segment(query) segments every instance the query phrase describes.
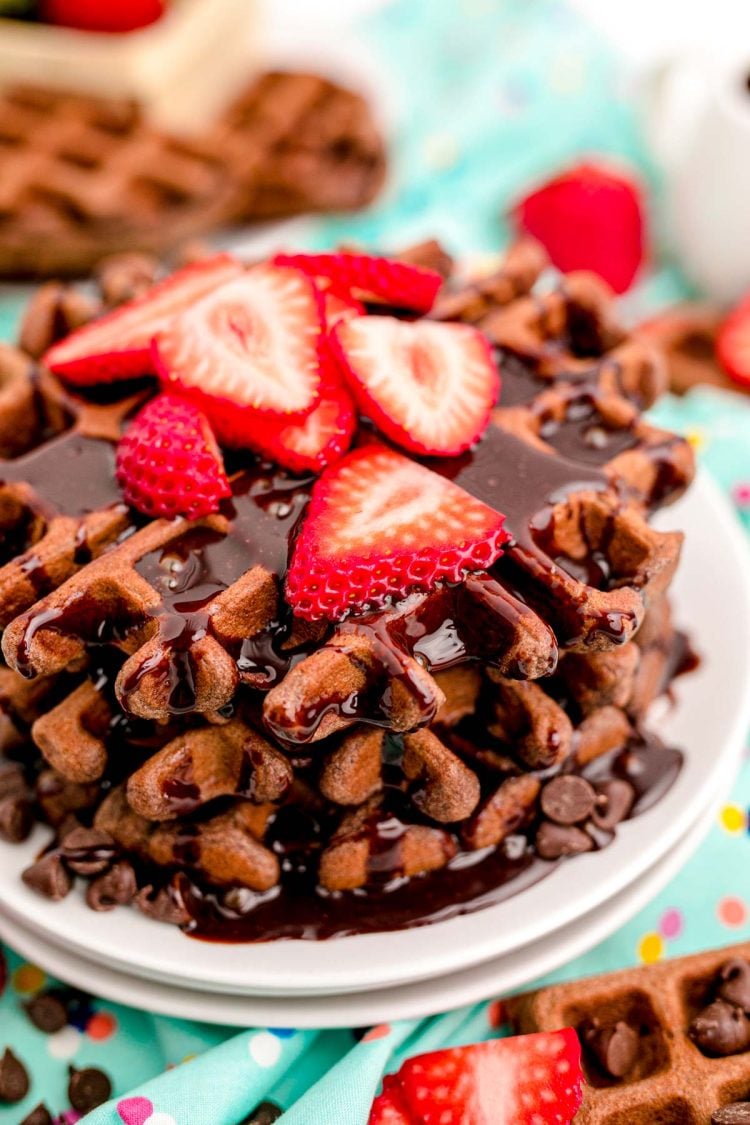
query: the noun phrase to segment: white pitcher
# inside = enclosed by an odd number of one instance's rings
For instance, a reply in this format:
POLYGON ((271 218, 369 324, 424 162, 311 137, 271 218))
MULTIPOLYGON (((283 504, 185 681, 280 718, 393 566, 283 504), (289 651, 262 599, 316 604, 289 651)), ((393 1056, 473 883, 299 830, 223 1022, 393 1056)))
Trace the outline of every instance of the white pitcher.
POLYGON ((733 302, 750 288, 750 63, 691 55, 663 64, 645 81, 647 129, 657 161, 663 170, 666 189, 666 220, 678 259, 688 276, 707 296, 724 303, 733 302))

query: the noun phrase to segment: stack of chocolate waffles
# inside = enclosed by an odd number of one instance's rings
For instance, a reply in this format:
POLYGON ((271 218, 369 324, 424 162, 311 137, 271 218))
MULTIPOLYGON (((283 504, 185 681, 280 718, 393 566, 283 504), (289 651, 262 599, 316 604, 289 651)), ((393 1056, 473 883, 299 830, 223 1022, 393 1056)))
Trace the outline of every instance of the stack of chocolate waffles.
MULTIPOLYGON (((537 246, 515 245, 495 272, 467 282, 434 243, 411 248, 397 262, 354 254, 286 255, 248 270, 224 256, 205 265, 229 274, 211 294, 202 264, 152 290, 154 266, 121 258, 102 269, 102 305, 63 288, 43 289, 28 311, 19 348, 0 354, 0 521, 3 528, 0 835, 22 841, 38 818, 52 829, 49 845, 23 877, 39 893, 62 899, 79 876, 94 910, 127 903, 199 935, 251 940, 399 928, 492 903, 546 874, 563 858, 607 846, 621 822, 656 803, 680 770, 682 755, 643 730, 648 706, 690 662, 689 647, 672 622, 667 592, 680 555, 681 534, 651 529, 649 516, 684 492, 694 472, 688 444, 643 420, 664 382, 659 355, 617 327, 606 287, 591 275, 551 276, 537 246), (225 453, 213 510, 197 519, 160 518, 154 479, 132 480, 134 443, 154 414, 157 370, 174 409, 205 410, 225 453), (306 336, 295 322, 293 359, 281 327, 312 296, 320 317, 311 346, 326 389, 312 413, 294 415, 306 336), (277 380, 290 410, 288 424, 248 403, 240 382, 253 363, 277 380), (229 335, 217 388, 212 365, 222 322, 229 335), (229 298, 247 294, 253 331, 229 298), (501 374, 500 404, 486 388, 501 374), (127 296, 136 302, 94 318, 127 296), (51 345, 90 319, 72 340, 51 345)), ((186 492, 203 477, 188 461, 163 488, 186 492)), ((222 455, 202 430, 208 460, 222 455)))

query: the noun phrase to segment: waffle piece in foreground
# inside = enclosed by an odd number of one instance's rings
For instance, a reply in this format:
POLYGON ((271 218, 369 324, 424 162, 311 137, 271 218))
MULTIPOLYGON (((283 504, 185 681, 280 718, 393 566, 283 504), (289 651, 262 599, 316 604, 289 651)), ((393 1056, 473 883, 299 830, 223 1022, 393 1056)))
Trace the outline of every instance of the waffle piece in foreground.
POLYGON ((730 1125, 747 1119, 750 1095, 750 944, 746 943, 653 965, 554 986, 508 1000, 505 1008, 516 1031, 525 1033, 571 1026, 577 1028, 583 1049, 583 1068, 587 1080, 583 1105, 575 1120, 583 1125, 651 1125, 656 1121, 678 1125, 730 1125))
MULTIPOLYGON (((489 276, 467 282, 449 277, 429 315, 388 318, 372 286, 403 292, 403 278, 435 290, 441 279, 366 257, 315 258, 314 267, 371 270, 345 312, 370 324, 457 325, 456 339, 476 341, 474 323, 488 333, 494 351, 480 350, 485 372, 498 366, 509 389, 471 450, 456 455, 399 457, 398 470, 460 500, 461 520, 474 504, 505 515, 510 538, 494 561, 464 568, 451 580, 405 590, 336 617, 301 613, 290 595, 289 571, 309 521, 317 473, 285 470, 246 449, 226 453, 231 494, 201 520, 145 518, 124 505, 112 472, 114 443, 140 402, 154 394, 148 349, 134 352, 145 377, 135 385, 97 382, 72 393, 50 372, 30 383, 26 358, 10 350, 6 423, 0 408, 7 513, 0 583, 6 607, 0 687, 6 764, 0 775, 0 835, 21 840, 37 815, 54 829, 49 848, 24 876, 31 887, 59 899, 82 877, 95 910, 131 902, 147 913, 197 932, 241 941, 406 927, 499 900, 549 873, 567 857, 605 847, 623 822, 656 802, 680 771, 681 753, 652 739, 643 726, 649 705, 685 666, 685 643, 673 626, 667 598, 682 536, 651 529, 650 513, 683 493, 693 474, 688 444, 645 424, 639 410, 659 392, 659 357, 614 326, 605 291, 592 278, 577 274, 541 296, 534 287, 544 263, 536 247, 523 243, 489 276), (66 448, 77 449, 83 435, 103 472, 57 473, 66 448), (88 526, 99 519, 108 530, 93 540, 88 526), (91 498, 89 477, 106 491, 91 498)), ((82 307, 74 289, 46 288, 28 312, 21 339, 37 358, 73 327, 127 297, 148 295, 155 263, 132 257, 102 268, 101 302, 82 307)), ((362 424, 352 458, 364 471, 374 432, 362 424)), ((405 257, 450 268, 439 248, 423 246, 405 257)))
POLYGON ((148 251, 161 255, 217 227, 313 211, 359 209, 371 200, 382 184, 385 165, 383 142, 364 99, 319 75, 275 72, 258 77, 205 135, 186 137, 169 135, 152 126, 135 103, 32 87, 10 88, 0 98, 0 275, 12 277, 38 277, 85 273, 106 255, 127 251, 148 251))

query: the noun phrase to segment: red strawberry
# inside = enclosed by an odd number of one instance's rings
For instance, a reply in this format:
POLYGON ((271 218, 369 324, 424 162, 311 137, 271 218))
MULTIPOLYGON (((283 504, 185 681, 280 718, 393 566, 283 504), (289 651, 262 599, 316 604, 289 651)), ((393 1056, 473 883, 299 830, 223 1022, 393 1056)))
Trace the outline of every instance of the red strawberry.
POLYGON ((309 620, 339 619, 351 611, 364 610, 384 603, 388 597, 399 598, 414 590, 430 590, 441 580, 459 581, 467 571, 483 570, 497 560, 508 537, 503 528, 504 517, 431 470, 381 445, 373 444, 353 451, 324 473, 315 486, 287 579, 287 598, 298 615, 309 620))
MULTIPOLYGON (((393 1119, 395 1125, 552 1125, 570 1125, 581 1105, 583 1080, 580 1064, 580 1046, 575 1030, 569 1029, 490 1041, 466 1047, 437 1051, 408 1059, 384 1087, 390 1097, 397 1082, 403 1101, 394 1103, 401 1114, 393 1119)), ((371 1115, 369 1125, 388 1120, 371 1115)), ((372 1110, 380 1112, 376 1099, 372 1110)))
POLYGON ((207 419, 193 404, 164 393, 151 400, 137 415, 120 441, 117 452, 117 476, 127 503, 148 516, 171 518, 180 515, 195 519, 216 511, 222 498, 231 494, 221 455, 207 419))
POLYGON ((581 163, 544 184, 521 200, 515 210, 515 219, 521 229, 539 241, 546 249, 554 265, 563 272, 581 269, 591 270, 608 282, 616 293, 622 293, 630 287, 644 259, 646 238, 644 211, 641 188, 635 180, 607 166, 593 163, 581 163))
POLYGON ((221 442, 242 446, 251 444, 254 428, 271 414, 270 422, 301 421, 318 403, 328 356, 324 343, 321 298, 312 283, 297 270, 276 267, 261 263, 195 303, 158 334, 154 342, 155 363, 163 383, 194 399, 208 415, 221 442))
POLYGON ((344 387, 334 384, 324 390, 321 398, 310 414, 299 422, 275 421, 271 416, 266 420, 259 421, 248 436, 248 444, 259 453, 295 472, 312 471, 318 473, 342 456, 349 447, 356 428, 356 416, 353 401, 344 387))
POLYGON ((720 363, 733 380, 746 388, 750 387, 750 292, 740 302, 723 323, 719 331, 716 343, 716 353, 720 363))
POLYGON ((362 303, 350 295, 329 287, 322 290, 325 320, 328 328, 332 329, 341 320, 346 320, 365 314, 365 309, 362 303))
POLYGON ((41 15, 45 21, 55 24, 85 30, 111 32, 125 32, 146 26, 154 22, 164 14, 164 0, 43 0, 41 7, 41 15))
POLYGON ((486 339, 477 329, 464 324, 427 321, 406 322, 390 317, 358 317, 338 325, 332 335, 333 347, 337 348, 343 371, 360 408, 392 441, 415 453, 454 455, 466 450, 478 439, 486 427, 500 388, 499 376, 486 339))
POLYGON ((79 329, 50 348, 42 360, 47 367, 70 383, 82 386, 135 377, 153 372, 153 362, 150 349, 154 334, 179 313, 210 291, 243 272, 243 265, 228 253, 218 255, 190 264, 154 286, 146 293, 79 329))
POLYGON ((368 1120, 368 1125, 413 1125, 414 1120, 403 1098, 397 1076, 386 1076, 383 1082, 383 1091, 373 1102, 368 1120))
POLYGON ((395 307, 426 313, 431 309, 443 281, 441 275, 435 271, 392 259, 344 251, 334 253, 308 254, 279 254, 273 259, 276 264, 296 267, 314 278, 327 278, 339 292, 352 292, 363 300, 373 299, 395 307))

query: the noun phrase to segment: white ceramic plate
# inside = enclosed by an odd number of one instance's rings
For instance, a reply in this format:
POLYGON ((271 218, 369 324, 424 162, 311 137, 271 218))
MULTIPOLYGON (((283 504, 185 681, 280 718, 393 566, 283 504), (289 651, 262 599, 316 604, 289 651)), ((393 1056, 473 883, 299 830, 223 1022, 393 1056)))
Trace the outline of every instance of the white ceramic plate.
POLYGON ((241 996, 207 992, 147 980, 91 962, 75 952, 63 948, 8 918, 0 918, 0 936, 30 960, 69 984, 111 1000, 163 1015, 241 1027, 262 1026, 317 1028, 366 1026, 398 1019, 420 1018, 514 992, 592 948, 628 921, 666 886, 694 853, 715 821, 718 800, 713 796, 687 835, 641 878, 610 901, 553 934, 521 950, 441 978, 379 991, 349 993, 338 996, 298 998, 241 996))
POLYGON ((665 513, 660 526, 681 527, 687 532, 684 558, 673 587, 678 618, 687 625, 704 659, 698 671, 677 684, 678 704, 655 725, 663 737, 686 750, 685 766, 669 793, 650 811, 620 827, 616 841, 605 850, 576 858, 536 885, 497 906, 423 928, 314 942, 287 941, 250 945, 218 945, 190 940, 178 930, 161 926, 131 910, 96 915, 86 908, 81 891, 54 905, 25 888, 18 875, 40 846, 41 832, 23 846, 0 845, 0 907, 26 927, 104 965, 163 982, 228 993, 303 996, 381 989, 460 971, 538 941, 588 913, 635 882, 669 852, 696 821, 719 780, 733 775, 750 719, 750 584, 746 583, 750 567, 744 535, 721 492, 703 475, 685 500, 665 513))

